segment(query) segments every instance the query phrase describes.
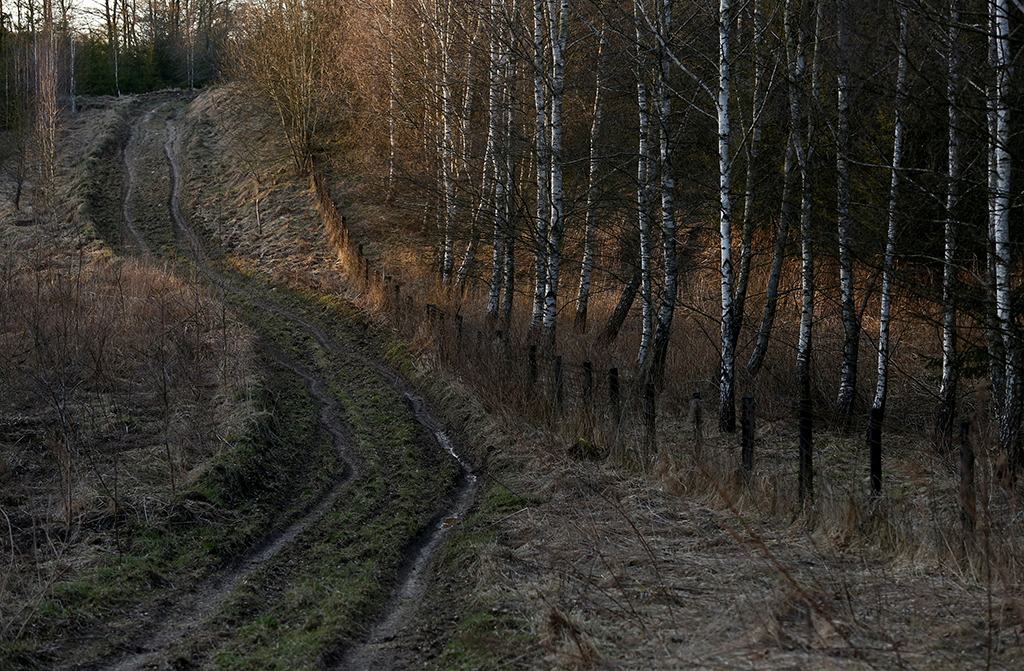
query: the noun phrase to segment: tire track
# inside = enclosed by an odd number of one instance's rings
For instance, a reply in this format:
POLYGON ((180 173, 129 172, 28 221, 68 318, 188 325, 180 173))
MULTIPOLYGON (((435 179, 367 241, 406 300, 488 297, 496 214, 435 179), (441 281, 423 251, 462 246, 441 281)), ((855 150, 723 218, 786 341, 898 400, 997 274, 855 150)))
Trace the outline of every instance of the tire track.
MULTIPOLYGON (((179 160, 181 139, 173 116, 165 120, 163 148, 170 174, 169 213, 176 235, 197 267, 216 284, 252 306, 298 325, 324 350, 339 360, 347 359, 370 368, 404 398, 416 423, 425 429, 438 446, 459 463, 461 473, 449 506, 435 512, 433 523, 405 551, 406 558, 383 613, 358 643, 341 652, 330 669, 392 669, 402 652, 394 642, 396 633, 415 620, 423 597, 432 560, 446 538, 445 530, 468 512, 478 484, 469 464, 459 456, 452 440, 422 397, 403 379, 380 362, 336 340, 320 326, 292 310, 214 270, 200 238, 194 233, 181 209, 182 178, 179 160)), ((344 412, 325 379, 265 342, 265 348, 275 361, 303 380, 316 405, 318 421, 329 432, 334 449, 345 466, 334 478, 333 484, 294 521, 264 537, 257 547, 234 565, 165 609, 160 627, 144 640, 134 642, 133 650, 97 668, 121 671, 144 668, 157 662, 162 654, 203 633, 203 626, 242 583, 333 507, 348 484, 361 473, 343 417, 344 412)), ((162 105, 147 112, 141 122, 134 123, 124 158, 129 177, 125 196, 124 219, 140 253, 149 254, 144 238, 131 221, 129 198, 138 179, 134 166, 141 142, 138 130, 149 122, 162 105)))
POLYGON ((177 158, 180 152, 177 128, 172 120, 167 120, 165 150, 171 172, 171 211, 177 233, 188 243, 194 260, 209 277, 258 308, 284 318, 303 327, 323 349, 340 357, 352 359, 372 369, 405 398, 411 409, 416 422, 426 429, 438 446, 458 462, 461 472, 452 505, 434 514, 439 523, 425 531, 407 554, 407 559, 382 615, 362 639, 342 654, 337 662, 329 667, 333 671, 357 670, 364 671, 393 669, 400 651, 392 644, 397 633, 416 617, 426 586, 431 563, 444 541, 445 531, 467 514, 477 488, 477 479, 470 464, 460 456, 438 417, 406 381, 380 362, 338 342, 319 326, 261 294, 231 282, 212 268, 201 241, 189 225, 180 208, 181 175, 177 158))
MULTIPOLYGON (((303 380, 316 405, 318 423, 330 433, 332 446, 344 467, 334 475, 331 486, 308 504, 294 521, 267 534, 245 555, 216 576, 202 583, 175 603, 149 618, 154 625, 160 624, 152 634, 131 644, 132 650, 112 660, 108 660, 89 668, 122 671, 146 668, 159 660, 161 654, 175 647, 185 640, 201 636, 204 625, 234 591, 258 569, 267 563, 302 532, 331 509, 352 480, 359 476, 359 460, 352 450, 352 440, 342 419, 344 411, 324 380, 274 347, 264 343, 264 348, 276 362, 303 380)), ((145 239, 131 221, 128 199, 132 194, 131 184, 136 178, 134 167, 140 147, 139 131, 161 106, 146 113, 142 121, 131 125, 133 133, 125 150, 125 163, 129 167, 129 187, 125 190, 124 221, 135 242, 135 254, 151 255, 145 239)), ((181 220, 177 199, 178 178, 176 168, 172 173, 172 216, 179 224, 181 220)), ((202 251, 195 235, 188 236, 195 250, 202 251)), ((169 120, 166 128, 174 128, 169 120)), ((165 150, 171 145, 166 141, 165 150)))

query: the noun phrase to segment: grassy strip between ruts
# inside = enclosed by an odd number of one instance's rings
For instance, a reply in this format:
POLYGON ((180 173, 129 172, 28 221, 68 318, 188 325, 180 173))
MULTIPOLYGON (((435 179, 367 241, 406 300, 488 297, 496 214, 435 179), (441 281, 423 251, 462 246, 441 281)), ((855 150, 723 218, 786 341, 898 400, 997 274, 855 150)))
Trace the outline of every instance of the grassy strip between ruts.
MULTIPOLYGON (((318 669, 361 631, 390 595, 390 587, 402 565, 404 553, 439 509, 457 474, 457 464, 439 450, 416 422, 406 401, 372 367, 342 352, 324 350, 298 322, 266 310, 240 304, 237 309, 248 316, 285 355, 311 370, 327 384, 344 409, 358 465, 358 474, 323 518, 300 533, 295 542, 252 575, 208 629, 213 634, 203 641, 190 641, 178 654, 179 659, 211 659, 218 668, 318 669)), ((363 327, 347 306, 327 297, 296 293, 278 286, 273 294, 276 302, 322 329, 338 342, 361 341, 363 327)), ((244 283, 264 291, 272 286, 253 276, 244 283)))

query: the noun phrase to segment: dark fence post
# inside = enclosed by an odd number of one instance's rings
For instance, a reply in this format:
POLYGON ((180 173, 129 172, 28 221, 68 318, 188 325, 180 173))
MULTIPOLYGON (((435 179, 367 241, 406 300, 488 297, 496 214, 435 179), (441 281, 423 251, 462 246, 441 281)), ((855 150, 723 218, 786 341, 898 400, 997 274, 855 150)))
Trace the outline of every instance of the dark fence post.
POLYGON ((644 409, 646 432, 646 445, 648 454, 652 454, 656 452, 656 398, 655 387, 653 383, 646 383, 644 390, 644 409))
POLYGON ((800 399, 799 404, 798 422, 799 428, 799 498, 802 504, 806 499, 813 499, 813 426, 812 403, 811 399, 800 399))
POLYGON ((960 484, 959 491, 961 507, 961 519, 965 534, 969 535, 974 532, 976 519, 976 504, 974 483, 975 461, 974 450, 970 440, 970 421, 961 421, 960 434, 960 484))
POLYGON ((741 432, 742 431, 741 441, 742 451, 742 466, 745 471, 749 472, 753 471, 754 459, 755 418, 754 414, 755 406, 755 398, 745 395, 742 399, 741 432))
POLYGON ((620 422, 621 416, 621 412, 619 388, 619 380, 617 367, 611 367, 609 370, 609 400, 611 408, 613 425, 617 428, 620 422))
POLYGON ((881 441, 884 410, 878 407, 872 407, 869 412, 867 439, 869 449, 870 471, 870 487, 873 495, 880 495, 882 483, 881 454, 881 441))
POLYGON ((585 408, 590 409, 592 405, 593 373, 592 363, 586 360, 583 364, 583 387, 582 392, 585 408))
POLYGON ((563 403, 564 394, 563 385, 563 370, 562 365, 563 359, 561 355, 555 355, 554 360, 555 395, 558 406, 561 407, 563 403))
POLYGON ((703 407, 701 393, 700 391, 694 391, 691 403, 691 417, 695 456, 698 456, 702 450, 702 445, 703 433, 702 429, 703 421, 703 407))

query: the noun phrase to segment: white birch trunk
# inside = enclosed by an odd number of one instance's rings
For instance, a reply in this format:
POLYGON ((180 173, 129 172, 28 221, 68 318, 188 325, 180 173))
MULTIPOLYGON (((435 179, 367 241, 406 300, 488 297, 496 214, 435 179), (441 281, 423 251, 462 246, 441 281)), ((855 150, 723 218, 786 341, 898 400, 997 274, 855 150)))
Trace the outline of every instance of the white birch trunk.
POLYGON ((642 323, 641 340, 638 353, 638 368, 644 368, 647 364, 653 337, 652 255, 652 245, 650 225, 651 183, 650 130, 649 95, 645 79, 646 57, 643 36, 642 19, 643 9, 640 5, 641 0, 634 0, 634 19, 636 26, 638 131, 637 197, 641 276, 642 323))
POLYGON ((536 208, 534 230, 535 260, 535 273, 533 307, 531 331, 541 328, 543 322, 547 282, 548 236, 548 227, 550 219, 550 173, 549 122, 550 116, 546 78, 547 66, 544 12, 545 0, 534 0, 534 88, 536 119, 536 208))
POLYGON ((735 432, 735 365, 733 329, 733 293, 734 283, 732 262, 731 191, 732 187, 729 106, 731 75, 730 47, 731 29, 731 11, 730 0, 720 0, 719 23, 719 84, 716 105, 718 127, 719 169, 719 198, 721 277, 721 347, 719 427, 721 431, 735 432))
POLYGON ((664 271, 662 295, 653 338, 653 353, 650 364, 648 380, 660 388, 663 379, 678 289, 678 268, 676 248, 676 229, 673 166, 673 149, 671 141, 671 60, 667 45, 672 33, 671 0, 660 0, 658 17, 659 43, 659 65, 656 94, 658 103, 662 250, 664 271))
POLYGON ((955 306, 957 274, 956 267, 958 220, 957 210, 960 195, 961 163, 960 111, 959 68, 959 44, 960 0, 949 0, 949 24, 947 40, 947 90, 948 108, 947 187, 945 208, 943 269, 942 372, 939 393, 936 433, 946 442, 951 438, 956 408, 959 368, 957 360, 957 311, 955 306))
POLYGON ((789 132, 784 164, 783 187, 778 228, 766 292, 764 309, 756 343, 746 368, 747 373, 752 377, 757 375, 767 354, 777 310, 778 290, 785 253, 788 234, 796 216, 796 200, 797 180, 802 154, 801 130, 803 122, 802 91, 805 66, 803 48, 803 33, 796 8, 796 0, 786 0, 784 22, 789 96, 789 132))
POLYGON ((1011 275, 1010 221, 1011 189, 1011 157, 1009 145, 1011 139, 1010 116, 1010 74, 1011 62, 1009 8, 1009 0, 992 0, 988 6, 993 13, 995 69, 994 130, 993 144, 994 162, 994 189, 991 208, 993 235, 996 315, 1005 357, 1003 409, 1000 418, 1000 444, 1010 467, 1017 468, 1021 415, 1021 375, 1017 365, 1020 353, 1013 318, 1011 299, 1012 282, 1011 275))
POLYGON ((500 295, 502 287, 504 259, 504 238, 506 230, 506 223, 504 215, 505 187, 506 177, 504 173, 505 161, 504 151, 499 155, 499 143, 503 151, 505 143, 498 140, 505 116, 503 88, 505 84, 503 75, 505 66, 502 45, 502 37, 498 22, 498 0, 490 0, 489 11, 491 36, 489 62, 488 117, 488 150, 493 168, 493 197, 491 201, 491 211, 493 230, 492 265, 488 299, 487 316, 492 319, 497 317, 500 305, 500 295))
POLYGON ((890 329, 893 277, 893 266, 897 225, 899 189, 900 185, 903 155, 904 125, 904 108, 906 103, 907 43, 908 21, 906 8, 902 3, 898 3, 899 25, 899 48, 896 88, 894 133, 886 246, 883 264, 881 301, 879 326, 877 379, 873 408, 884 412, 887 395, 890 351, 890 329))
MULTIPOLYGON (((811 398, 810 372, 813 343, 813 329, 815 294, 814 271, 813 208, 813 164, 816 139, 815 116, 812 112, 808 117, 806 136, 806 149, 798 152, 801 176, 801 204, 800 213, 801 251, 801 313, 797 347, 796 370, 797 383, 802 398, 811 398)), ((816 10, 813 39, 814 43, 811 70, 811 92, 812 104, 820 98, 820 35, 823 19, 824 3, 816 0, 809 4, 816 10)), ((801 34, 806 30, 802 21, 801 34)))
POLYGON ((562 122, 564 82, 564 67, 568 22, 569 0, 548 0, 548 15, 551 55, 550 142, 550 222, 548 228, 547 263, 547 275, 543 327, 545 334, 549 341, 554 341, 557 316, 557 300, 563 237, 565 228, 563 194, 563 131, 562 122))
POLYGON ((837 114, 836 134, 837 213, 840 295, 844 340, 839 389, 836 404, 836 417, 841 426, 850 420, 856 393, 860 332, 861 326, 856 306, 851 232, 852 226, 849 159, 850 145, 850 105, 851 85, 848 59, 850 34, 848 0, 837 0, 838 39, 837 114))
MULTIPOLYGON (((996 224, 998 218, 999 200, 997 155, 999 143, 997 125, 999 100, 998 91, 998 73, 988 87, 987 95, 988 153, 988 216, 987 293, 986 321, 989 353, 990 380, 995 415, 999 417, 1003 416, 1006 387, 1005 381, 1006 364, 1003 331, 1000 323, 998 306, 996 224)), ((992 72, 996 74, 999 70, 996 25, 996 4, 990 4, 988 20, 989 30, 989 59, 992 72)))
POLYGON ((599 163, 597 154, 598 140, 601 129, 603 96, 602 91, 604 84, 603 78, 605 30, 603 25, 598 34, 599 41, 596 67, 593 115, 590 133, 588 173, 588 185, 586 209, 586 229, 574 323, 579 331, 586 331, 591 284, 594 265, 597 226, 596 207, 596 186, 599 163))
POLYGON ((442 282, 447 284, 451 281, 454 265, 455 182, 454 177, 455 165, 454 132, 453 69, 451 46, 452 35, 448 25, 448 17, 446 16, 439 34, 442 68, 441 92, 442 100, 441 118, 442 128, 441 168, 442 190, 442 208, 440 225, 442 240, 441 260, 442 282))
POLYGON ((753 248, 753 234, 758 220, 756 184, 759 177, 758 167, 763 131, 762 113, 765 95, 764 88, 765 60, 763 40, 764 32, 761 10, 761 0, 752 0, 751 5, 753 32, 751 48, 754 53, 753 98, 751 106, 751 121, 746 153, 747 159, 746 182, 742 217, 743 227, 741 241, 739 268, 734 295, 733 314, 733 331, 734 353, 745 317, 745 302, 748 290, 753 248))

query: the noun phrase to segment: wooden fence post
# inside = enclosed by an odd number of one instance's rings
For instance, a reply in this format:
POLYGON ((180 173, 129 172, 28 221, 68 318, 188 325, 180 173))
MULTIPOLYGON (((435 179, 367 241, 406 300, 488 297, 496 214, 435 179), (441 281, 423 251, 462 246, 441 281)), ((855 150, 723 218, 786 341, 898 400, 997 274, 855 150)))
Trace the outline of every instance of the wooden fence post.
POLYGON ((702 446, 703 432, 702 428, 703 422, 703 409, 701 391, 694 391, 691 402, 691 415, 692 431, 694 446, 694 452, 695 456, 699 457, 702 451, 702 446))
POLYGON ((556 355, 554 358, 555 393, 557 405, 561 408, 563 403, 564 396, 563 381, 563 366, 562 368, 563 358, 561 355, 556 355))
POLYGON ((582 392, 585 408, 589 410, 592 406, 593 372, 592 363, 589 361, 583 361, 583 387, 582 392))
POLYGON ((960 433, 960 482, 959 491, 961 507, 961 519, 964 530, 966 536, 970 536, 975 531, 976 515, 976 503, 974 483, 975 467, 975 458, 973 446, 970 440, 970 422, 965 420, 961 422, 960 433))
POLYGON ((872 407, 869 412, 867 438, 870 464, 869 468, 871 493, 876 496, 881 494, 882 479, 881 458, 881 445, 883 412, 883 408, 872 407))
POLYGON ((752 472, 754 464, 755 408, 755 399, 750 396, 743 396, 742 401, 741 427, 742 465, 743 469, 748 472, 752 472))
POLYGON ((619 379, 617 366, 609 368, 609 400, 611 408, 613 426, 617 429, 620 423, 621 417, 621 412, 619 388, 619 379))
POLYGON ((654 383, 646 383, 644 391, 645 438, 647 455, 656 454, 656 393, 654 383))
POLYGON ((799 498, 801 503, 813 499, 813 426, 812 403, 811 399, 800 399, 799 404, 798 422, 799 428, 799 498))

